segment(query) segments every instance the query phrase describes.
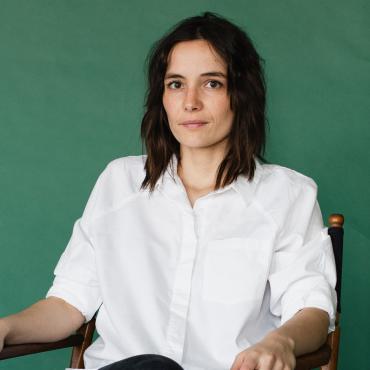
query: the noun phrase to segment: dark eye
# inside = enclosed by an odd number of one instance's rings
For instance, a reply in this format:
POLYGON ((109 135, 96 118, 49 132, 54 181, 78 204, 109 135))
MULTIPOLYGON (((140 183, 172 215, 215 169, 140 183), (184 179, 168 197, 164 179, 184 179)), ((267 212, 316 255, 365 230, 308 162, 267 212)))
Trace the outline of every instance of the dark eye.
POLYGON ((172 81, 168 83, 167 86, 168 88, 173 89, 179 89, 183 86, 182 85, 180 81, 172 81))
POLYGON ((207 82, 206 86, 211 88, 214 89, 222 87, 222 83, 216 80, 211 80, 207 82))

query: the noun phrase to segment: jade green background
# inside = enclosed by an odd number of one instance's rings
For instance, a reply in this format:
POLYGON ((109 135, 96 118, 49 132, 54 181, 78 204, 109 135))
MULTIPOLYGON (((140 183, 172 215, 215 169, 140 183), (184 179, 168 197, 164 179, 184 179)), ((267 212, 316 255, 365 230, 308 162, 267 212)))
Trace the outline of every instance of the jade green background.
MULTIPOLYGON (((12 313, 43 297, 52 281, 54 267, 69 238, 73 223, 80 215, 96 178, 109 161, 119 156, 141 153, 139 131, 145 87, 144 59, 152 43, 178 20, 208 10, 215 11, 231 19, 249 32, 266 63, 269 105, 268 110, 270 125, 267 157, 269 161, 293 168, 314 178, 319 186, 319 200, 325 217, 332 212, 343 212, 346 217, 343 284, 342 334, 339 369, 344 370, 370 370, 370 322, 370 246, 369 217, 370 73, 370 1, 303 1, 241 1, 137 1, 57 0, 53 1, 29 0, 0 0, 0 317, 12 313)), ((70 349, 0 362, 0 369, 62 369, 69 364, 70 349)))

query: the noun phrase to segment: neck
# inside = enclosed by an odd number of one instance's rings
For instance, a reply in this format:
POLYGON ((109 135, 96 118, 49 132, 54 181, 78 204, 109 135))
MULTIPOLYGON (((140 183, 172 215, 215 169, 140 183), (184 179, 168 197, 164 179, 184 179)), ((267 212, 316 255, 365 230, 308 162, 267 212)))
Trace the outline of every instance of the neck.
POLYGON ((219 165, 223 159, 226 151, 212 150, 204 148, 200 149, 195 149, 181 150, 181 162, 178 167, 177 172, 187 190, 200 191, 210 191, 214 190, 219 165))

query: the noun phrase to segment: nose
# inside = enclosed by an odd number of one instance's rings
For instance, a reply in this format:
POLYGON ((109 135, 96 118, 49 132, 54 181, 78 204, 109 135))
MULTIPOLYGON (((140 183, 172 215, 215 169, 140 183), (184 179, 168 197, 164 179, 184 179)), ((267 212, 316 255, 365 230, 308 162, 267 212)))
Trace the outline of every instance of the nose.
POLYGON ((189 87, 186 92, 184 102, 184 107, 185 111, 189 112, 201 110, 202 104, 197 88, 193 87, 191 88, 189 87))

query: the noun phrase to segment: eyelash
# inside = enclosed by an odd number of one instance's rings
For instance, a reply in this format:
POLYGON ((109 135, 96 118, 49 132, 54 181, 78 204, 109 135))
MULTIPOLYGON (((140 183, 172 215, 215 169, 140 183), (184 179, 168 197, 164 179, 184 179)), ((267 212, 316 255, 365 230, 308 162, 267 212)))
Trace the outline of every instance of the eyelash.
MULTIPOLYGON (((180 88, 181 88, 182 82, 178 80, 175 80, 168 82, 166 85, 167 88, 176 90, 180 88), (173 84, 180 84, 180 87, 176 88, 172 87, 173 84)), ((210 83, 216 83, 217 85, 217 87, 212 88, 215 89, 223 87, 223 83, 217 80, 210 80, 206 82, 206 86, 207 85, 210 83)))

